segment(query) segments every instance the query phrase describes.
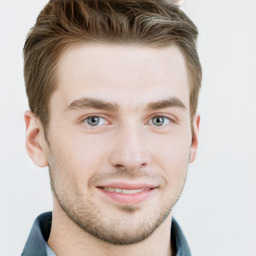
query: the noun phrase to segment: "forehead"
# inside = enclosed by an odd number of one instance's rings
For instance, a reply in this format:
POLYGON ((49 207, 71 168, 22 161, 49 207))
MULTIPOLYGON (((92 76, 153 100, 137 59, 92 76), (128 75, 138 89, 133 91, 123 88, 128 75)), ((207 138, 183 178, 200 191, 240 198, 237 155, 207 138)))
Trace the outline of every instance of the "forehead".
POLYGON ((59 61, 57 67, 57 89, 54 93, 52 102, 61 104, 65 107, 78 98, 85 97, 97 98, 108 101, 115 102, 120 105, 138 106, 142 104, 146 104, 150 101, 160 100, 167 97, 175 97, 180 98, 187 106, 189 99, 189 86, 187 70, 185 60, 181 52, 176 46, 172 46, 159 48, 147 46, 106 44, 90 44, 82 43, 73 45, 64 52, 59 61))

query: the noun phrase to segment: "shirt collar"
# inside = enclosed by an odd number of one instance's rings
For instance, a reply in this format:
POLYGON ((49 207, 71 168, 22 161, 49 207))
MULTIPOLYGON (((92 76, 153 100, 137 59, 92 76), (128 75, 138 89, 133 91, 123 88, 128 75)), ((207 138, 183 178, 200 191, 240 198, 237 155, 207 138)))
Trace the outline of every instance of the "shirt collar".
MULTIPOLYGON (((42 256, 57 256, 50 248, 47 243, 50 233, 52 220, 52 212, 47 212, 38 216, 34 222, 28 238, 21 256, 35 256, 33 255, 42 256)), ((174 243, 176 248, 176 256, 192 256, 188 245, 184 235, 177 221, 173 217, 172 222, 171 235, 171 239, 174 243)))
POLYGON ((171 236, 171 241, 175 241, 174 242, 176 249, 176 255, 174 256, 191 256, 191 253, 188 244, 184 235, 179 225, 175 219, 173 217, 172 219, 171 236))

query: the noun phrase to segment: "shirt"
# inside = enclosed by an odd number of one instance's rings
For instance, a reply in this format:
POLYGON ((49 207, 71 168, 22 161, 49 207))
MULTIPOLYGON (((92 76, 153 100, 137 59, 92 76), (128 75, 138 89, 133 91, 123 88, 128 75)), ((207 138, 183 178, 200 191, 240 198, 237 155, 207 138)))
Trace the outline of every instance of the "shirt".
MULTIPOLYGON (((38 216, 34 222, 28 238, 21 256, 56 256, 56 255, 47 244, 48 239, 50 234, 52 219, 52 212, 47 212, 38 216)), ((171 235, 171 239, 174 243, 176 248, 176 256, 192 256, 188 245, 184 235, 181 229, 176 220, 172 217, 171 235)))

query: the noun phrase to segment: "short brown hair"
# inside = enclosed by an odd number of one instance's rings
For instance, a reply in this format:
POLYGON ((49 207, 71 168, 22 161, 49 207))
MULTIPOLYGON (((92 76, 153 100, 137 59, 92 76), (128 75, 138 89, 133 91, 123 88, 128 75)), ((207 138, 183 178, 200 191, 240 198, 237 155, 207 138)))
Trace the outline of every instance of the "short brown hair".
POLYGON ((136 44, 160 47, 174 45, 178 46, 185 56, 190 78, 190 114, 192 120, 196 112, 198 101, 199 90, 201 86, 202 74, 201 67, 196 47, 196 43, 198 32, 196 27, 192 21, 176 6, 171 4, 164 0, 50 0, 39 15, 34 26, 30 31, 27 37, 24 47, 24 75, 27 95, 30 109, 41 121, 44 127, 47 127, 49 120, 49 111, 48 107, 50 97, 56 88, 56 65, 61 55, 67 47, 76 42, 105 42, 125 44, 136 44))

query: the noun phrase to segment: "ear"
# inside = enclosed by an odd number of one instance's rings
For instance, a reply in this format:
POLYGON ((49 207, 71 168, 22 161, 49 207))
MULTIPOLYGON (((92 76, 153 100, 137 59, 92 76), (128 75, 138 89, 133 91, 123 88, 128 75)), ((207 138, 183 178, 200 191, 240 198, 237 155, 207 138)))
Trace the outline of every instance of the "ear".
POLYGON ((37 117, 30 111, 26 111, 24 115, 24 117, 26 125, 26 149, 29 156, 34 163, 39 167, 44 167, 48 166, 47 153, 46 155, 47 144, 45 140, 44 131, 43 127, 41 123, 37 117))
POLYGON ((199 129, 200 121, 200 115, 198 114, 197 113, 194 117, 193 124, 193 128, 192 141, 190 154, 190 158, 189 162, 192 163, 194 162, 196 157, 198 146, 199 129))

